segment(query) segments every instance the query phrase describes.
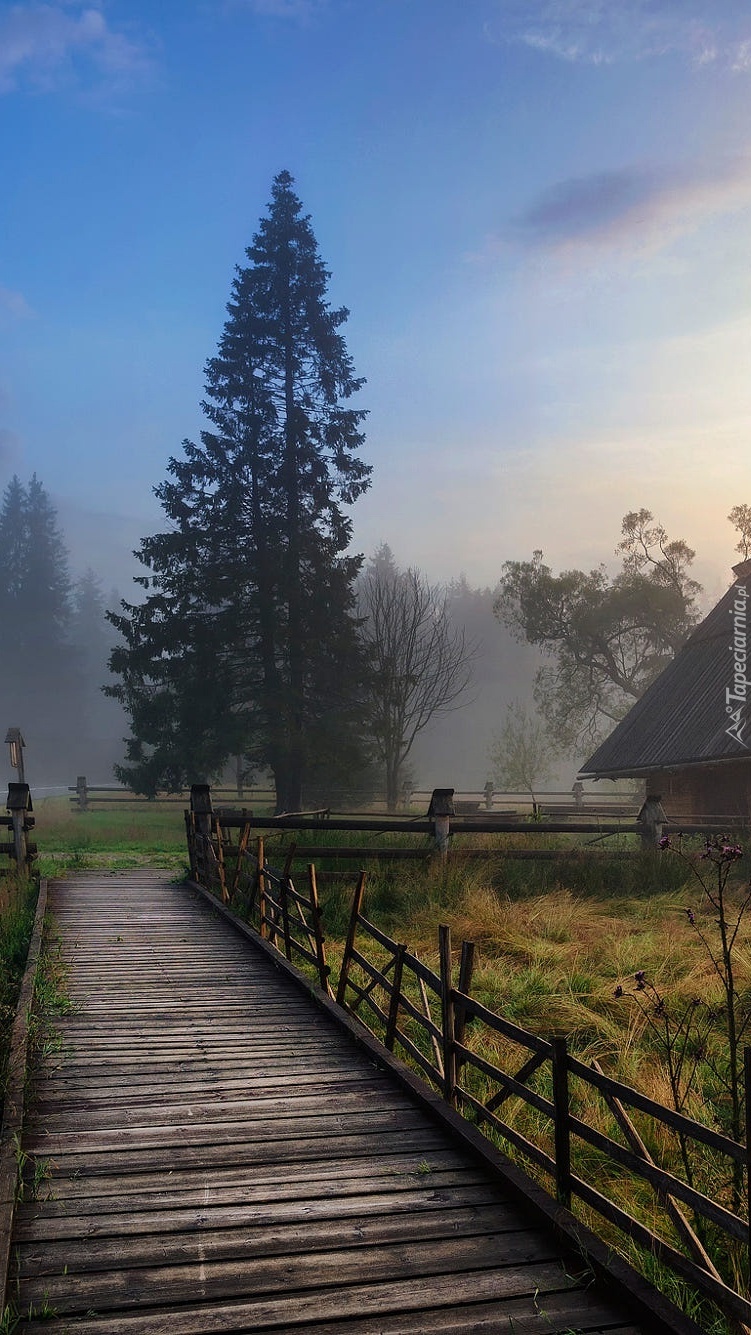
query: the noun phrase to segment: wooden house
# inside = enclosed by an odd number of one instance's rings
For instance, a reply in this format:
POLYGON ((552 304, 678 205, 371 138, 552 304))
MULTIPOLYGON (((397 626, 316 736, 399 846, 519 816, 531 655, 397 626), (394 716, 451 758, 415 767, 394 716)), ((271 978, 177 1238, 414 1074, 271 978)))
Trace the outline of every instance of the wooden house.
POLYGON ((712 816, 751 820, 751 663, 746 655, 751 644, 751 559, 734 566, 734 584, 692 634, 679 652, 585 764, 579 777, 591 779, 637 777, 645 780, 648 795, 659 796, 670 819, 712 816))

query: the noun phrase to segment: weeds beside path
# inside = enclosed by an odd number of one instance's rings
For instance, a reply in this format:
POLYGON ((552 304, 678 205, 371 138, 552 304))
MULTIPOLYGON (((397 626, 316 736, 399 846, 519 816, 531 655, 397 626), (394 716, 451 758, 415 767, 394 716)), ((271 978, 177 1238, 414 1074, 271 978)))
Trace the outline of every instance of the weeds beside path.
POLYGON ((3 1112, 6 1066, 9 1042, 33 927, 38 890, 38 880, 9 872, 3 879, 0 918, 0 1120, 3 1112))

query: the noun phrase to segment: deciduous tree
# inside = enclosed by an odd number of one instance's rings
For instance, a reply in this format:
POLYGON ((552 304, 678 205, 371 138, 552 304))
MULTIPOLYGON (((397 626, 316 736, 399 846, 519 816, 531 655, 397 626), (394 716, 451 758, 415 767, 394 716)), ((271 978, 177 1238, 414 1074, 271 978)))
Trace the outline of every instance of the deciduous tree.
POLYGON ((349 738, 356 732, 362 663, 354 611, 353 583, 362 559, 348 553, 352 524, 345 510, 368 485, 369 467, 359 459, 364 411, 349 404, 361 386, 340 331, 348 313, 327 303, 328 274, 288 172, 273 181, 271 206, 247 252, 248 265, 237 270, 217 355, 207 362, 205 414, 211 424, 198 443, 184 441, 182 457, 169 459, 169 478, 155 490, 170 526, 166 531, 143 540, 137 555, 148 573, 140 578, 148 597, 111 616, 125 643, 112 654, 111 666, 121 679, 112 689, 131 716, 133 736, 121 775, 134 786, 176 785, 215 773, 227 756, 242 753, 274 773, 279 809, 300 808, 306 775, 336 734, 349 738))
POLYGON ((493 739, 489 754, 496 788, 510 792, 528 792, 535 803, 535 795, 540 785, 550 782, 554 773, 558 750, 550 735, 549 729, 539 716, 527 708, 517 699, 507 706, 504 723, 493 739))
POLYGON ((452 627, 447 614, 447 592, 430 584, 419 569, 399 570, 390 549, 384 545, 376 553, 359 584, 359 608, 370 667, 368 682, 370 726, 379 758, 384 767, 387 807, 392 812, 398 804, 404 765, 418 735, 434 717, 459 706, 471 679, 475 646, 467 640, 463 629, 452 627))
POLYGON ((612 578, 603 565, 589 572, 573 569, 556 574, 544 563, 542 550, 534 553, 531 561, 505 563, 494 609, 517 637, 539 647, 550 661, 537 672, 534 700, 562 750, 590 744, 619 720, 678 650, 698 619, 697 599, 702 587, 689 574, 694 553, 682 539, 670 539, 648 510, 627 513, 616 553, 621 556, 621 568, 612 578))
POLYGON ((735 549, 745 562, 751 555, 751 507, 746 503, 739 503, 732 508, 728 516, 729 521, 733 524, 739 536, 738 542, 735 549))

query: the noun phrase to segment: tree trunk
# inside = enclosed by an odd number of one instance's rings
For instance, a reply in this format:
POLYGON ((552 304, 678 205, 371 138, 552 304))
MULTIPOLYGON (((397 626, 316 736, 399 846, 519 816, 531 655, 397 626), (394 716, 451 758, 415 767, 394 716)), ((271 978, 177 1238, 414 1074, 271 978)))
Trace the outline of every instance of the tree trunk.
POLYGON ((295 812, 302 809, 302 776, 300 768, 291 757, 285 757, 284 761, 274 766, 272 771, 274 775, 276 794, 276 803, 275 814, 279 815, 285 812, 295 812))
POLYGON ((394 813, 398 810, 399 796, 399 786, 401 771, 400 766, 398 762, 387 762, 386 769, 386 798, 387 812, 394 813))

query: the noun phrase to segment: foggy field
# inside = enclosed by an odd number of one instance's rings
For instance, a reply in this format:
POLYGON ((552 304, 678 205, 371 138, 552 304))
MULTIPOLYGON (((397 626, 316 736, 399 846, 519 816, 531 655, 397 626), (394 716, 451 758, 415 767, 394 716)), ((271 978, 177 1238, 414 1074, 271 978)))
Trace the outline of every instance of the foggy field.
POLYGON ((72 807, 67 797, 54 797, 35 802, 35 810, 40 874, 50 876, 65 870, 107 866, 114 869, 145 865, 179 871, 187 870, 187 861, 183 809, 181 805, 80 812, 72 807))

